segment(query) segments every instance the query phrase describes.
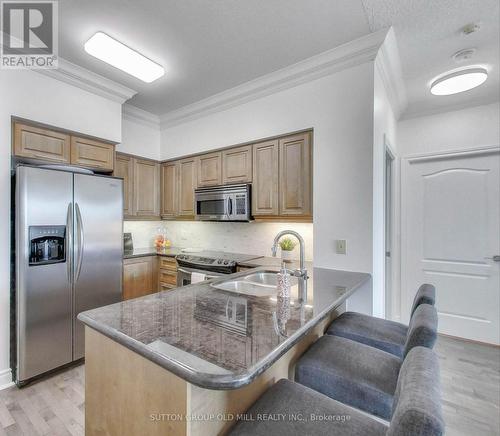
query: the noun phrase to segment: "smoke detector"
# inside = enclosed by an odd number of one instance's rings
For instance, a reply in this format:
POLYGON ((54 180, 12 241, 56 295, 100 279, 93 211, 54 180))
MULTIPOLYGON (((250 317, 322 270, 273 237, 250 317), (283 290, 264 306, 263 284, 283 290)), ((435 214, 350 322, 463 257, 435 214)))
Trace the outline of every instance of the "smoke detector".
POLYGON ((477 49, 473 48, 469 48, 467 49, 463 49, 455 53, 452 57, 456 63, 462 63, 462 62, 470 60, 474 55, 477 49))
POLYGON ((461 29, 461 34, 465 36, 467 36, 480 30, 480 23, 470 23, 466 25, 461 29))

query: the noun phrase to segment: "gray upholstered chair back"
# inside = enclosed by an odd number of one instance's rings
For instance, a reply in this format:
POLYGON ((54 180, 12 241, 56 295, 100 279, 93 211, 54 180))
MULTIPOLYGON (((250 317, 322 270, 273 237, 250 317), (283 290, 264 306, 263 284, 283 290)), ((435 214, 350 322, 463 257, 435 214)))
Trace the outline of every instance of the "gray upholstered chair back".
POLYGON ((434 285, 430 284, 422 284, 419 288, 414 298, 411 310, 410 317, 413 315, 417 307, 421 304, 426 304, 435 305, 436 291, 434 285))
POLYGON ((403 357, 406 357, 409 352, 416 346, 423 346, 431 349, 433 348, 437 338, 437 330, 438 320, 437 311, 434 306, 427 304, 421 304, 416 309, 410 321, 403 353, 403 357))
POLYGON ((393 403, 393 415, 386 436, 440 436, 444 434, 445 425, 442 417, 439 366, 437 357, 433 351, 424 347, 415 347, 409 353, 402 365, 399 375, 393 403))

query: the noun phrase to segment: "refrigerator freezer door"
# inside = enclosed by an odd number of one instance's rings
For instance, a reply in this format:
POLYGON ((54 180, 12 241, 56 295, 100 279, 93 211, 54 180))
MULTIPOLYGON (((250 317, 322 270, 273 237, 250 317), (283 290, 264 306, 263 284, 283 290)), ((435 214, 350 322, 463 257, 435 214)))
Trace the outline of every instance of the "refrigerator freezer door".
POLYGON ((17 381, 21 383, 26 380, 72 361, 72 312, 70 238, 72 219, 73 175, 69 173, 19 166, 16 175, 16 266, 17 366, 17 381), (34 265, 29 265, 30 246, 29 233, 30 226, 66 226, 65 233, 66 258, 64 262, 34 265))
POLYGON ((118 179, 78 174, 74 174, 74 181, 75 225, 74 234, 74 330, 73 359, 78 359, 84 356, 84 328, 82 323, 76 319, 77 313, 121 301, 122 295, 123 251, 123 181, 118 179))

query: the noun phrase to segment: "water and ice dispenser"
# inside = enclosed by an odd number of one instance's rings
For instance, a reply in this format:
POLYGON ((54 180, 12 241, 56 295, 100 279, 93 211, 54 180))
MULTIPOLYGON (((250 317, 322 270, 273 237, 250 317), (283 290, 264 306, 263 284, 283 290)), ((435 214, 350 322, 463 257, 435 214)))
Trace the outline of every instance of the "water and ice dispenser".
POLYGON ((29 226, 29 233, 30 248, 29 263, 30 266, 51 264, 56 263, 61 263, 66 261, 66 226, 29 226))

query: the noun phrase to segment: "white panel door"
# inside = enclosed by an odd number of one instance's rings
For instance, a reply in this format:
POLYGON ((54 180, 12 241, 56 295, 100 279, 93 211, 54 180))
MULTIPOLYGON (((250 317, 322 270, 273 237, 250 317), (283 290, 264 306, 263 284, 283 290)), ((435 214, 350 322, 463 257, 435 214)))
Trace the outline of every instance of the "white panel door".
POLYGON ((491 343, 499 344, 500 290, 499 270, 500 262, 494 260, 493 256, 500 255, 500 190, 499 168, 500 156, 498 150, 490 153, 411 160, 407 162, 402 214, 403 220, 405 262, 403 266, 406 279, 403 283, 402 315, 407 321, 413 297, 419 285, 425 282, 435 284, 437 292, 436 305, 439 315, 439 332, 446 334, 491 343))

